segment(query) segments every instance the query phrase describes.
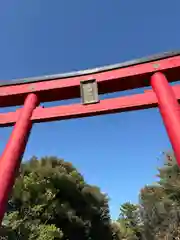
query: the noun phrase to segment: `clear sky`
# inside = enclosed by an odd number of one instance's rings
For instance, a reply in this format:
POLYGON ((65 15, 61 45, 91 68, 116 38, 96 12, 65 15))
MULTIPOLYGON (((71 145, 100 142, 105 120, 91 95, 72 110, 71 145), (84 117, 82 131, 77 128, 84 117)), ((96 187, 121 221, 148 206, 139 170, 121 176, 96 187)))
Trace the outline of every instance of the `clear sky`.
MULTIPOLYGON (((178 50, 180 46, 180 16, 179 12, 180 6, 180 0, 149 0, 55 0, 8 0, 0 2, 0 79, 4 80, 16 78, 58 73, 95 67, 107 64, 112 64, 170 50, 178 50)), ((156 168, 160 164, 157 159, 161 151, 170 149, 170 144, 157 109, 96 117, 34 125, 24 158, 27 159, 33 155, 41 156, 46 155, 55 155, 72 162, 84 176, 89 183, 99 185, 103 192, 107 192, 111 200, 110 205, 112 217, 117 217, 120 204, 128 200, 137 202, 140 188, 155 181, 156 168)), ((0 151, 2 151, 11 132, 11 128, 0 129, 0 151)))

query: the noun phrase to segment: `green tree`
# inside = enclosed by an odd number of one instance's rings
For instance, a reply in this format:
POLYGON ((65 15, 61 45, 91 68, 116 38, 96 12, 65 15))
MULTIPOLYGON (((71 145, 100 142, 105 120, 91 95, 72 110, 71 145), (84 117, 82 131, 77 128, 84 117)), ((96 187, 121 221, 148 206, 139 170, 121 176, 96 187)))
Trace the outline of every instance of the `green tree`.
POLYGON ((116 240, 122 239, 127 240, 180 240, 180 173, 180 169, 176 162, 174 154, 170 152, 163 155, 163 163, 162 167, 158 169, 158 174, 159 180, 154 184, 150 185, 146 185, 140 192, 140 199, 139 204, 135 205, 128 202, 123 204, 120 209, 120 213, 118 221, 112 223, 114 234, 116 240))
POLYGON ((132 240, 141 239, 141 221, 139 213, 139 206, 134 204, 129 203, 131 202, 127 202, 120 206, 120 212, 119 216, 118 221, 120 225, 120 230, 122 237, 123 237, 128 240, 132 240))
POLYGON ((53 239, 74 240, 90 240, 103 239, 111 240, 112 238, 111 223, 108 204, 108 199, 107 195, 101 193, 100 189, 95 186, 88 185, 85 181, 83 177, 71 163, 62 160, 55 157, 46 157, 39 159, 33 157, 29 161, 22 164, 19 175, 16 181, 12 195, 9 201, 9 206, 5 220, 6 226, 10 227, 14 234, 20 239, 26 239, 49 240, 53 239))
POLYGON ((156 185, 149 186, 145 186, 141 191, 140 197, 140 201, 142 212, 142 216, 144 227, 144 233, 147 239, 152 239, 150 240, 157 239, 179 239, 180 235, 180 192, 179 188, 180 180, 180 170, 176 163, 175 157, 173 153, 169 153, 164 155, 164 163, 162 167, 158 169, 158 174, 159 180, 156 185))
POLYGON ((114 235, 114 240, 137 240, 137 239, 132 229, 126 226, 126 225, 125 221, 121 219, 121 220, 116 221, 112 223, 112 227, 114 235))

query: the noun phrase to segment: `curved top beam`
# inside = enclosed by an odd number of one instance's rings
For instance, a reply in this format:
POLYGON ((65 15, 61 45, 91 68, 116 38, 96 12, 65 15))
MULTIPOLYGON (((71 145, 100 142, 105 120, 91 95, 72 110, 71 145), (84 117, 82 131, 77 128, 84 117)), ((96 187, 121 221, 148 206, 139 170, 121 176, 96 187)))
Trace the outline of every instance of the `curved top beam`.
POLYGON ((98 87, 98 94, 105 94, 115 92, 128 90, 150 86, 150 78, 152 74, 158 71, 163 72, 166 76, 169 82, 178 81, 180 76, 180 52, 168 52, 165 53, 122 63, 93 69, 89 70, 53 75, 16 80, 0 82, 0 107, 4 107, 22 105, 26 96, 30 93, 38 94, 38 98, 41 103, 78 98, 82 98, 81 89, 82 84, 90 80, 95 80, 98 87))
POLYGON ((59 74, 47 75, 43 76, 26 78, 10 80, 8 81, 0 81, 0 86, 17 85, 21 84, 32 83, 42 81, 54 80, 57 79, 73 77, 83 76, 96 73, 104 72, 116 69, 118 69, 135 65, 146 63, 153 61, 160 60, 171 57, 178 56, 180 55, 180 51, 171 51, 169 52, 165 52, 160 54, 156 54, 151 56, 141 58, 116 64, 99 67, 91 69, 84 70, 72 72, 65 73, 59 74))

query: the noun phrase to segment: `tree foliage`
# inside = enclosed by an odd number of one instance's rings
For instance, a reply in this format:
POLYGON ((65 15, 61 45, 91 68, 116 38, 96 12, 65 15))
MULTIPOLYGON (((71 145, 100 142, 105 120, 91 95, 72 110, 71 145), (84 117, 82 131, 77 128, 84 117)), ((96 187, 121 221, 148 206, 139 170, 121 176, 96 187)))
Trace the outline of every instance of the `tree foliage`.
POLYGON ((162 167, 158 169, 158 174, 159 180, 156 184, 145 186, 140 192, 140 199, 139 204, 135 205, 128 203, 123 204, 120 209, 120 216, 118 220, 119 226, 116 226, 116 232, 118 236, 118 239, 135 240, 133 239, 146 240, 180 240, 180 173, 180 169, 176 163, 175 157, 173 153, 169 153, 164 155, 164 163, 162 167))
POLYGON ((174 153, 164 154, 165 159, 162 167, 158 169, 158 175, 159 179, 155 184, 147 185, 140 191, 139 201, 138 205, 127 202, 121 205, 118 220, 112 221, 110 217, 108 202, 108 196, 102 193, 97 186, 92 186, 86 183, 83 177, 72 164, 64 161, 55 157, 46 157, 39 159, 33 157, 29 161, 22 164, 13 192, 8 204, 8 210, 3 222, 0 232, 1 239, 8 239, 13 240, 17 239, 44 240, 51 240, 55 239, 68 240, 97 240, 101 239, 106 240, 180 240, 180 169, 176 163, 174 153))
POLYGON ((103 239, 112 240, 112 235, 108 203, 108 199, 106 195, 102 193, 98 187, 89 185, 85 181, 83 177, 72 164, 64 161, 55 157, 46 157, 39 159, 34 157, 21 165, 20 172, 15 184, 12 195, 9 201, 7 214, 5 217, 4 224, 10 228, 9 233, 19 239, 27 239, 48 240, 55 239, 72 240, 79 239, 77 240, 103 239))
POLYGON ((120 212, 119 217, 117 221, 119 225, 119 229, 118 233, 119 239, 136 240, 141 239, 141 223, 139 213, 139 206, 134 204, 129 203, 131 202, 127 202, 120 206, 120 212))
POLYGON ((143 209, 142 213, 143 213, 142 217, 144 222, 144 230, 148 238, 147 239, 170 239, 178 240, 180 237, 180 187, 179 189, 180 181, 180 169, 176 163, 174 153, 169 153, 165 155, 165 159, 164 166, 158 170, 158 174, 159 180, 156 186, 147 186, 141 191, 140 202, 143 209))

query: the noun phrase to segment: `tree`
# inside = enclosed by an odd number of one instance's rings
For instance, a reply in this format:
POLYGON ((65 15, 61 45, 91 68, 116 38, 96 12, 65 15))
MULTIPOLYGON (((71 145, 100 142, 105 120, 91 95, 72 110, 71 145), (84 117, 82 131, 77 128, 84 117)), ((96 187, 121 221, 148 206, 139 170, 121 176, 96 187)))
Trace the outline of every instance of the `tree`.
POLYGON ((134 240, 141 239, 141 223, 139 213, 139 206, 137 205, 129 203, 131 202, 127 202, 120 206, 120 212, 118 220, 121 236, 122 237, 128 240, 134 240))
POLYGON ((150 240, 157 239, 171 239, 178 240, 180 236, 180 192, 179 188, 180 180, 180 170, 177 164, 176 165, 175 157, 173 153, 169 153, 164 155, 165 159, 164 160, 164 164, 159 170, 158 168, 159 173, 158 174, 159 180, 156 185, 148 186, 144 187, 141 191, 140 198, 140 202, 142 211, 142 215, 144 227, 144 233, 147 239, 152 239, 150 240))
POLYGON ((123 204, 120 208, 120 214, 118 220, 112 224, 114 232, 115 239, 118 240, 120 239, 127 240, 180 240, 180 175, 180 169, 176 162, 174 154, 172 152, 164 154, 163 165, 162 167, 158 169, 158 173, 159 181, 154 184, 150 185, 146 185, 140 192, 139 204, 135 205, 128 202, 123 204))
POLYGON ((111 240, 112 238, 111 224, 108 203, 108 199, 107 195, 101 193, 100 189, 95 186, 88 185, 85 181, 83 177, 71 163, 62 160, 55 157, 46 157, 39 159, 32 157, 30 161, 26 162, 21 165, 20 172, 15 184, 12 195, 9 201, 7 214, 5 218, 6 224, 12 230, 14 235, 20 239, 26 239, 49 240, 53 239, 74 240, 90 240, 103 239, 111 240))
POLYGON ((132 229, 126 226, 125 221, 124 222, 121 218, 121 220, 116 221, 112 223, 112 227, 114 235, 114 240, 137 240, 137 239, 132 229))

